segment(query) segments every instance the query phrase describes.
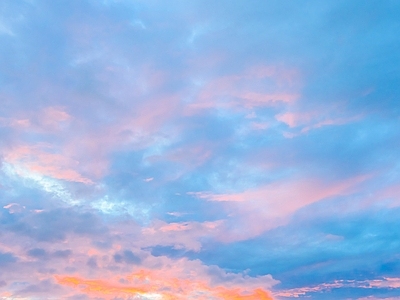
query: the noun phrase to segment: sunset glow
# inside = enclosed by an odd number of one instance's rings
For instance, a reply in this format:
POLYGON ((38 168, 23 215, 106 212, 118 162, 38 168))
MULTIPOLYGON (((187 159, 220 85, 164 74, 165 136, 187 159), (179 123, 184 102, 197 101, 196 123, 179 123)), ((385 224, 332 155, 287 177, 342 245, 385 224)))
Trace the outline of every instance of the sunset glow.
POLYGON ((0 0, 0 300, 278 300, 295 299, 342 300, 400 299, 400 15, 400 1, 323 0, 0 0))

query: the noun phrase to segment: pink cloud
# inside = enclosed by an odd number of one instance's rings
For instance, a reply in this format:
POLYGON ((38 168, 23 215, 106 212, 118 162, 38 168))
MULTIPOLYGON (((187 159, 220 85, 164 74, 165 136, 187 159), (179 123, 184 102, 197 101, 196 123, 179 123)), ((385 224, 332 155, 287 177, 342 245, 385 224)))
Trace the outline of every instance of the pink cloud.
POLYGON ((278 121, 284 123, 290 127, 288 128, 297 128, 301 131, 294 133, 290 133, 291 137, 310 131, 310 130, 320 128, 324 126, 336 126, 345 124, 357 121, 361 119, 363 115, 359 115, 347 116, 344 108, 323 107, 318 110, 301 112, 297 111, 290 111, 275 115, 275 119, 278 121))
POLYGON ((326 119, 306 127, 302 128, 301 133, 304 133, 310 131, 310 130, 320 128, 324 126, 335 125, 335 126, 350 123, 358 120, 362 117, 359 116, 355 116, 357 117, 344 118, 330 119, 326 119))
POLYGON ((10 127, 18 129, 24 128, 28 128, 31 124, 29 119, 20 119, 8 118, 4 118, 0 117, 0 126, 6 127, 10 127))
POLYGON ((374 196, 373 197, 376 202, 376 200, 380 201, 389 200, 387 204, 388 204, 393 207, 400 206, 400 185, 398 184, 394 184, 396 185, 391 185, 376 192, 374 196))
POLYGON ((250 108, 256 107, 273 105, 280 102, 287 103, 292 103, 299 98, 299 94, 287 93, 263 93, 248 92, 237 95, 245 100, 244 105, 245 107, 250 108))
MULTIPOLYGON (((105 67, 96 74, 98 80, 106 85, 107 89, 102 90, 102 96, 112 100, 112 104, 99 101, 97 95, 83 94, 55 84, 51 85, 47 82, 37 82, 34 98, 59 99, 61 103, 68 103, 67 107, 58 105, 49 100, 46 107, 35 110, 26 110, 22 107, 12 112, 8 118, 0 118, 0 126, 11 127, 15 136, 9 146, 12 151, 21 146, 34 147, 40 143, 51 141, 52 145, 57 145, 53 152, 63 156, 66 160, 79 162, 79 167, 59 168, 53 165, 47 164, 42 165, 38 162, 34 167, 36 172, 42 173, 56 178, 81 182, 96 181, 107 173, 110 154, 117 150, 134 149, 142 149, 157 143, 159 139, 166 139, 175 134, 173 129, 164 131, 164 126, 178 115, 181 108, 181 98, 178 94, 162 92, 162 88, 166 84, 168 77, 165 73, 154 68, 147 63, 133 68, 123 67, 119 64, 111 64, 107 57, 102 57, 105 67), (25 136, 35 134, 35 142, 25 136)), ((9 149, 4 151, 9 155, 9 149)))
POLYGON ((10 214, 19 213, 23 211, 26 207, 17 203, 11 203, 4 206, 3 207, 3 208, 8 210, 10 214))
POLYGON ((278 87, 293 88, 293 87, 298 88, 302 85, 301 75, 300 71, 294 68, 286 68, 279 66, 256 65, 247 69, 244 75, 248 78, 256 78, 261 79, 270 78, 275 81, 278 87))
POLYGON ((45 124, 50 125, 54 125, 59 123, 60 122, 67 121, 71 119, 71 116, 66 112, 62 109, 54 107, 48 107, 44 109, 42 116, 42 122, 45 124))
MULTIPOLYGON (((38 131, 46 136, 41 140, 57 139, 58 148, 51 151, 43 150, 30 154, 30 158, 19 159, 20 163, 34 172, 64 180, 87 183, 95 182, 107 173, 110 154, 117 150, 135 150, 142 149, 155 145, 161 140, 177 138, 184 127, 177 126, 171 127, 165 126, 177 117, 184 115, 195 107, 213 107, 219 103, 216 99, 224 98, 227 90, 229 101, 222 100, 222 105, 228 108, 242 108, 246 109, 279 103, 291 103, 298 98, 298 71, 277 67, 254 66, 245 70, 239 75, 226 76, 206 84, 193 103, 186 106, 182 105, 182 95, 188 91, 177 93, 163 93, 162 88, 168 81, 168 75, 148 65, 139 66, 136 71, 111 64, 98 74, 100 81, 108 82, 106 96, 112 97, 116 102, 107 113, 107 118, 114 121, 110 122, 102 120, 101 109, 94 108, 93 112, 86 116, 83 112, 87 110, 83 105, 98 103, 90 96, 85 96, 44 83, 37 89, 38 97, 45 91, 50 96, 62 95, 66 98, 74 100, 69 107, 50 105, 36 112, 19 112, 16 117, 6 121, 14 126, 18 132, 33 132, 38 131), (136 101, 127 101, 133 97, 136 101), (263 90, 264 85, 269 87, 263 90), (136 73, 140 71, 140 76, 136 73)), ((161 154, 159 158, 150 155, 147 159, 165 159, 182 163, 179 174, 172 175, 175 179, 181 175, 202 164, 211 157, 210 145, 183 146, 183 147, 161 154)), ((39 141, 32 144, 16 141, 11 150, 7 154, 21 147, 35 148, 39 141)), ((262 122, 252 122, 252 128, 258 130, 267 128, 267 124, 262 122)))
POLYGON ((203 199, 210 201, 219 201, 224 202, 222 201, 237 202, 246 201, 245 195, 241 194, 214 194, 210 192, 189 192, 186 194, 191 195, 192 195, 198 198, 203 199))
POLYGON ((200 239, 206 237, 215 237, 221 230, 223 223, 221 220, 216 221, 194 222, 179 222, 167 223, 160 220, 155 220, 150 227, 142 228, 142 241, 143 245, 150 246, 163 245, 168 246, 172 246, 177 249, 182 248, 194 251, 199 251, 201 247, 200 239))
POLYGON ((175 180, 184 174, 186 174, 207 162, 212 156, 214 149, 217 146, 205 141, 204 143, 200 143, 184 145, 180 147, 176 147, 172 149, 169 149, 161 153, 159 153, 146 157, 146 161, 150 163, 165 162, 170 162, 175 164, 177 171, 175 172, 171 172, 166 180, 175 180))
POLYGON ((78 162, 60 153, 52 153, 53 149, 48 145, 42 144, 35 146, 23 146, 12 148, 6 152, 4 158, 7 163, 17 166, 17 168, 25 168, 32 172, 57 179, 89 184, 93 182, 89 179, 84 177, 75 169, 78 165, 78 162))
POLYGON ((295 127, 299 124, 305 121, 304 119, 306 119, 308 121, 310 117, 309 116, 305 116, 300 114, 296 114, 291 112, 285 112, 287 113, 280 114, 276 116, 276 118, 277 120, 286 124, 290 127, 295 127))
MULTIPOLYGON (((378 207, 387 207, 391 208, 400 206, 400 186, 398 182, 393 183, 389 183, 385 182, 380 185, 370 184, 374 181, 370 181, 366 182, 363 186, 364 193, 362 199, 356 203, 352 203, 347 209, 352 210, 358 210, 373 206, 378 207)), ((384 178, 386 170, 382 170, 381 172, 375 174, 376 176, 372 180, 378 180, 384 178)))
POLYGON ((274 106, 280 103, 294 103, 299 97, 299 79, 298 72, 293 70, 275 67, 256 66, 245 70, 242 74, 236 75, 230 75, 212 80, 204 85, 201 89, 196 100, 188 105, 186 113, 191 114, 200 109, 205 109, 217 107, 228 109, 251 109, 257 107, 274 106))
POLYGON ((71 115, 66 112, 64 107, 59 107, 49 106, 42 109, 35 111, 18 111, 14 112, 15 117, 7 118, 0 118, 0 124, 3 126, 7 126, 15 129, 21 131, 31 131, 53 133, 61 130, 63 125, 67 123, 72 120, 71 115))
POLYGON ((159 228, 159 229, 161 232, 174 231, 179 231, 188 230, 192 228, 191 224, 188 222, 184 222, 186 223, 170 223, 159 228))
POLYGON ((208 192, 194 192, 188 193, 194 196, 209 201, 217 201, 222 203, 229 214, 229 218, 223 224, 218 233, 218 238, 224 241, 232 241, 245 239, 256 236, 269 229, 285 224, 289 219, 290 215, 299 209, 305 206, 325 198, 349 194, 356 192, 359 185, 371 176, 360 176, 345 180, 334 182, 326 182, 316 179, 305 179, 275 182, 262 187, 245 191, 240 193, 226 194, 215 194, 208 192))

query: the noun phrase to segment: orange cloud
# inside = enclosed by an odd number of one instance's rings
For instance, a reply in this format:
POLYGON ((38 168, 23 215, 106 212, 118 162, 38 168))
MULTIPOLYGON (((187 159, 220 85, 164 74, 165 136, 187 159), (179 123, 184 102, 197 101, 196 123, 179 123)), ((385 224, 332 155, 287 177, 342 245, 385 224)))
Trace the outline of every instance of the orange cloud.
POLYGON ((84 293, 105 296, 111 299, 116 296, 121 297, 128 297, 133 295, 146 297, 149 299, 161 299, 165 300, 182 299, 195 299, 204 300, 208 299, 225 300, 269 300, 273 299, 269 292, 261 288, 256 288, 253 290, 249 291, 244 288, 240 287, 227 288, 223 286, 212 286, 208 284, 206 280, 197 279, 187 279, 175 278, 164 271, 141 270, 128 276, 124 280, 129 283, 124 285, 104 280, 89 280, 78 277, 64 276, 56 276, 56 280, 60 284, 80 289, 84 293))
POLYGON ((141 295, 146 294, 150 292, 150 290, 136 287, 126 287, 119 285, 114 285, 104 281, 98 280, 89 280, 83 279, 76 277, 56 277, 57 282, 60 284, 74 287, 79 288, 84 292, 89 294, 92 293, 100 294, 105 296, 110 294, 110 297, 120 296, 135 295, 141 295))
POLYGON ((221 298, 221 299, 238 300, 268 300, 273 299, 270 294, 265 291, 261 289, 256 289, 251 294, 243 295, 239 293, 241 292, 236 291, 228 290, 219 294, 221 298))

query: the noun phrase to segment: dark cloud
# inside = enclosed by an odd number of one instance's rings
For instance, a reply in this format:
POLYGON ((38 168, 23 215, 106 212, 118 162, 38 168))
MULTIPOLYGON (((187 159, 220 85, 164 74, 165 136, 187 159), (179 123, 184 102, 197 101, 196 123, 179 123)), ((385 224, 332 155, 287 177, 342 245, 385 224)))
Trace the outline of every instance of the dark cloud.
POLYGON ((47 297, 52 294, 52 297, 57 297, 63 289, 61 287, 50 280, 43 280, 36 284, 28 285, 28 286, 22 289, 15 293, 16 296, 25 296, 33 294, 37 295, 41 295, 43 297, 47 297))
POLYGON ((57 210, 45 211, 45 212, 18 217, 11 217, 4 227, 14 232, 28 236, 38 241, 44 241, 51 242, 64 240, 68 234, 74 233, 79 235, 95 237, 98 233, 106 233, 106 229, 97 216, 89 212, 80 213, 73 209, 55 209, 57 210))
POLYGON ((42 259, 48 256, 48 255, 45 249, 37 248, 32 249, 28 250, 27 254, 32 257, 42 259))
POLYGON ((97 261, 95 257, 91 257, 87 262, 87 265, 91 268, 98 268, 97 261))
POLYGON ((71 256, 73 252, 69 249, 65 250, 59 250, 55 251, 52 255, 57 258, 67 258, 71 256))
POLYGON ((136 265, 141 263, 141 258, 133 253, 133 252, 129 250, 125 250, 121 253, 116 253, 114 256, 114 261, 118 263, 134 264, 136 265))
POLYGON ((11 253, 5 252, 7 253, 1 252, 0 253, 0 265, 3 266, 3 267, 13 263, 17 262, 17 257, 15 256, 11 253))

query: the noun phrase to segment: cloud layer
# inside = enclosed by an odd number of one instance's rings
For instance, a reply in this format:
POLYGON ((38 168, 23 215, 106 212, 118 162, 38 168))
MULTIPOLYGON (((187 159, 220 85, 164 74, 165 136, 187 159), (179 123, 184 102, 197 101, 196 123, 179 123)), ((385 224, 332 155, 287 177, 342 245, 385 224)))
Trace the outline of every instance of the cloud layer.
POLYGON ((202 299, 397 299, 400 295, 400 277, 398 220, 400 182, 398 156, 400 144, 398 96, 400 92, 399 57, 399 4, 394 1, 323 1, 191 1, 91 0, 60 2, 48 0, 4 0, 0 8, 0 299, 202 299))

